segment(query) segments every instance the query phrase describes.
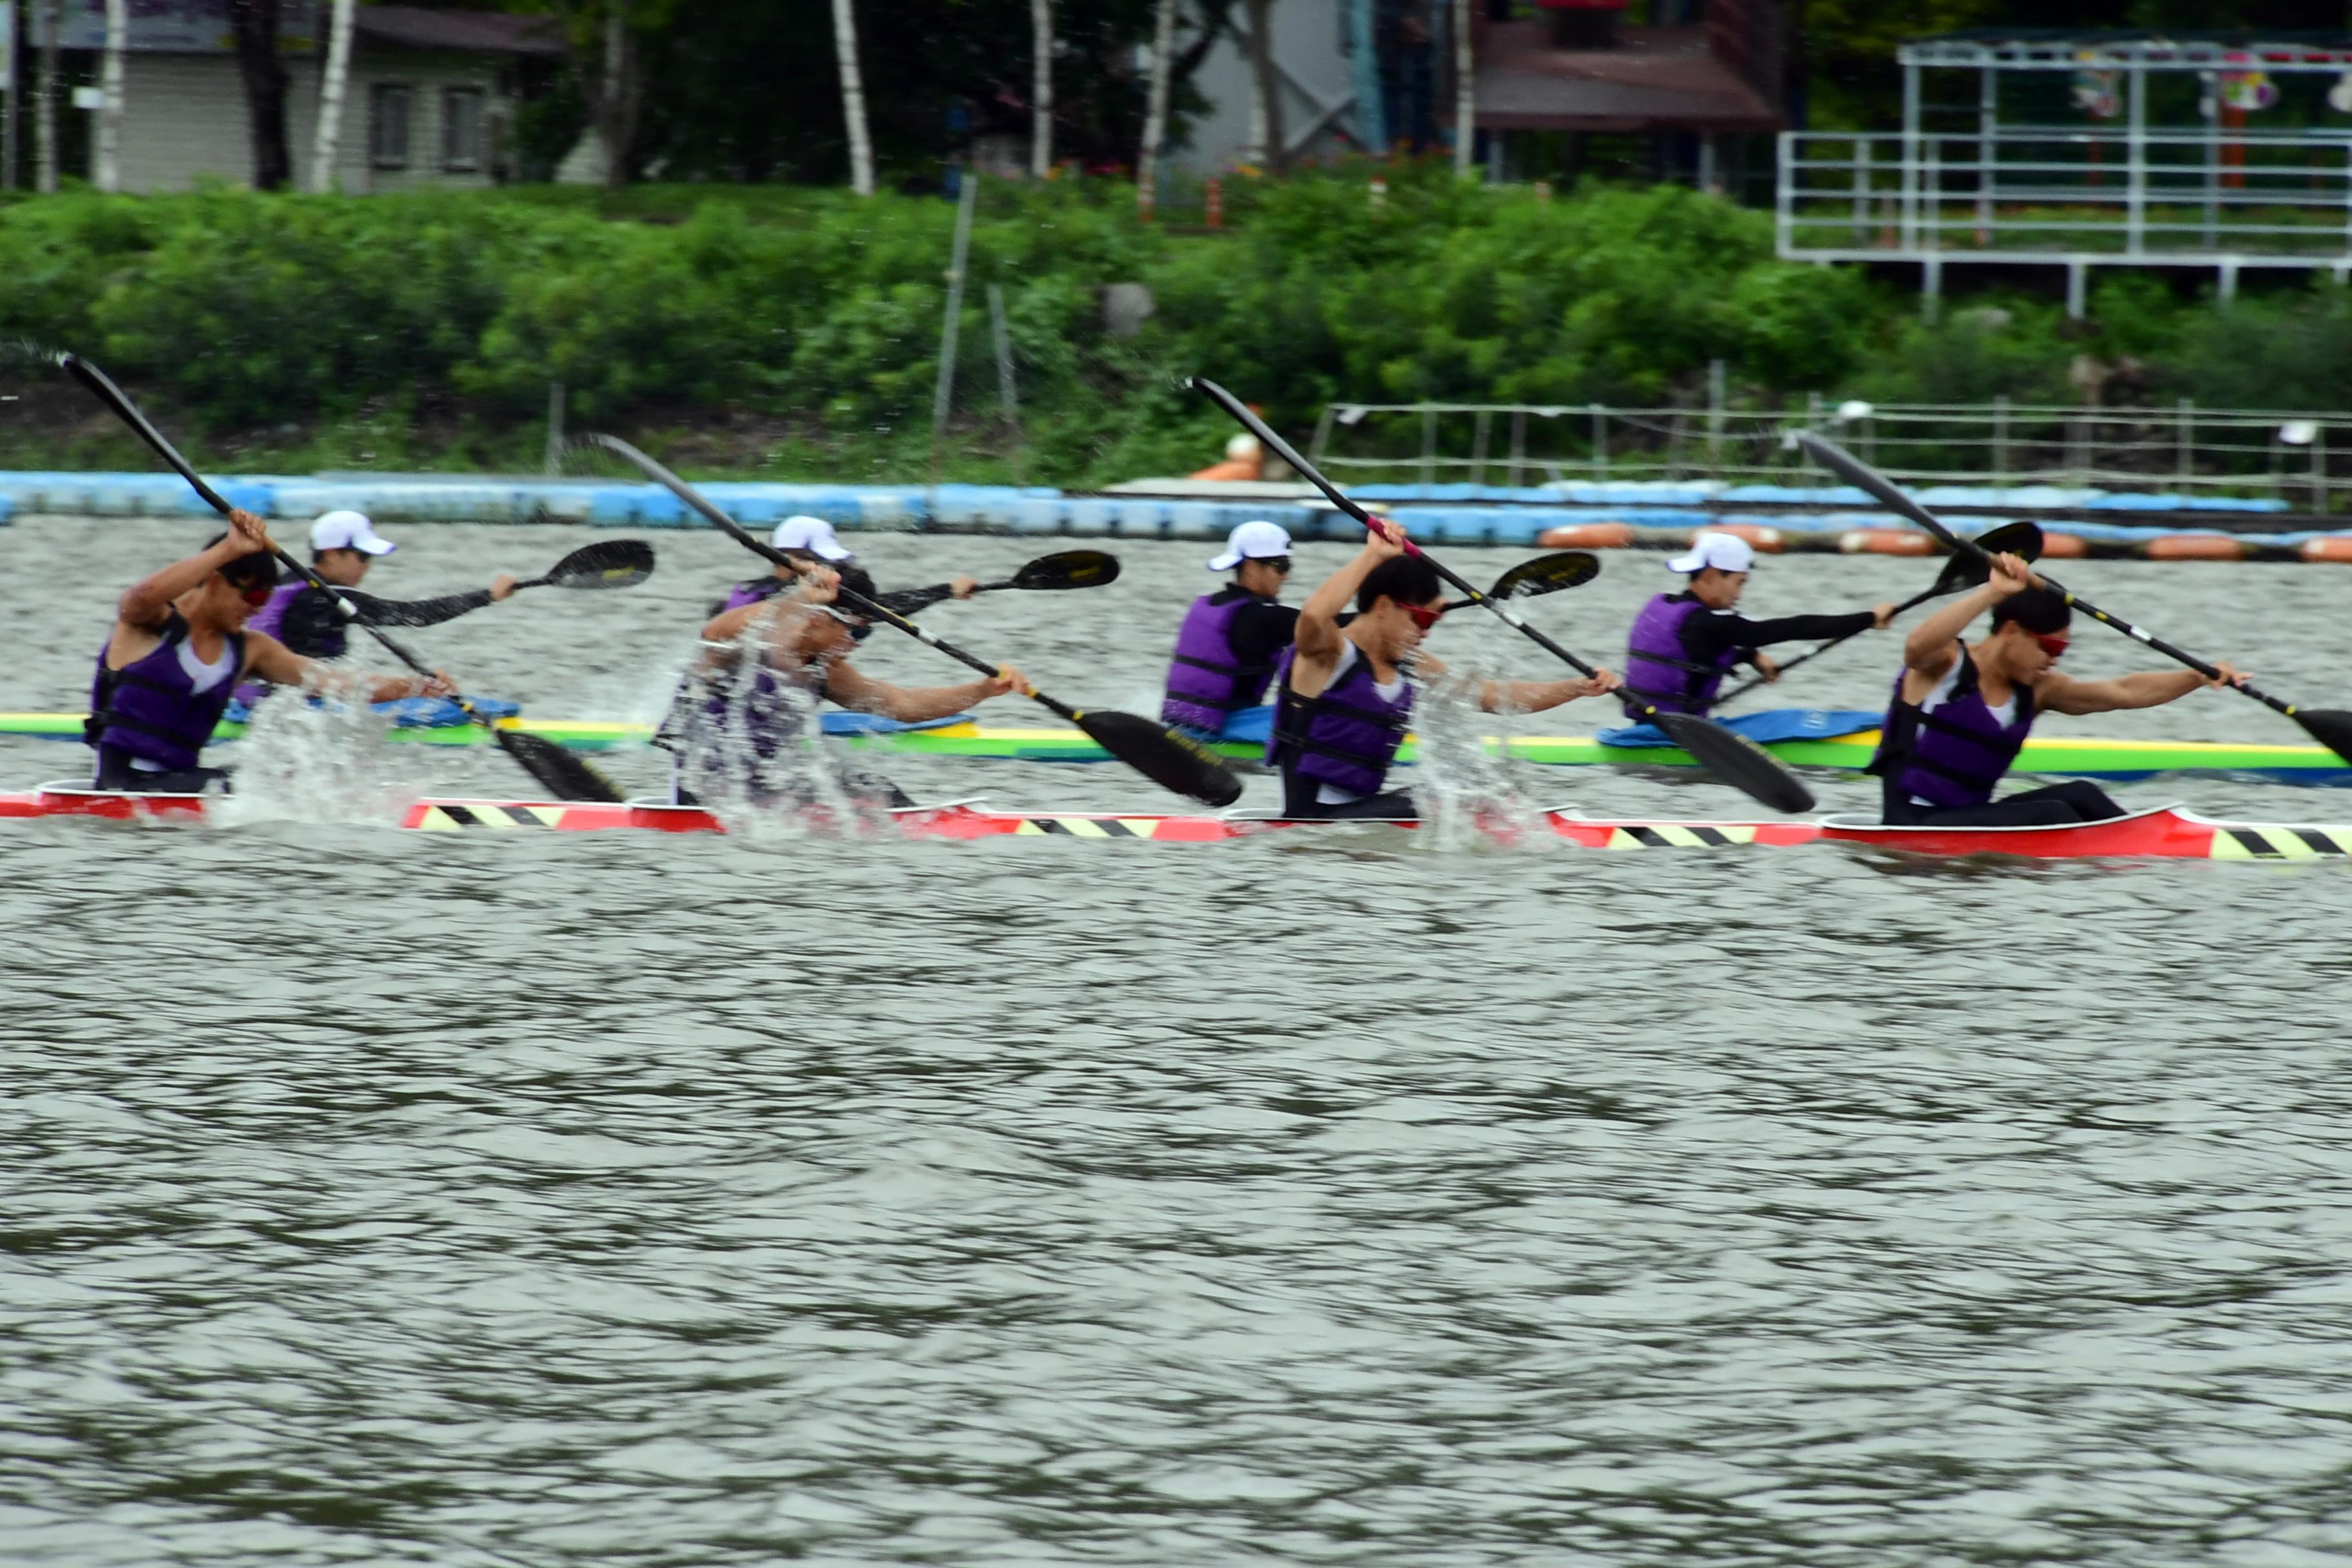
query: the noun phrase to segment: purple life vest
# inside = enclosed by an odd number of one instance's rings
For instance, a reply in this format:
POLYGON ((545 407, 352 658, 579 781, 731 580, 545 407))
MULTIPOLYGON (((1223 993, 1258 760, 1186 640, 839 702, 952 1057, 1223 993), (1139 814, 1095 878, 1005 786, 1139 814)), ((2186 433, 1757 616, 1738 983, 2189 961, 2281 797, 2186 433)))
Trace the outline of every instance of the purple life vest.
POLYGON ((793 585, 795 580, 772 576, 739 583, 732 587, 726 598, 712 608, 712 616, 749 605, 762 603, 793 585))
POLYGON ((163 770, 175 772, 198 767, 201 750, 210 739, 236 687, 236 675, 243 667, 247 643, 243 632, 227 634, 226 638, 234 662, 228 678, 198 694, 177 652, 191 632, 187 621, 173 609, 155 649, 117 670, 107 666, 103 644, 98 657, 84 740, 93 746, 114 749, 155 763, 163 770))
POLYGON ((1995 716, 1979 690, 1978 668, 1964 643, 1960 646, 1957 678, 1947 700, 1931 712, 1902 700, 1904 675, 1897 673, 1880 746, 1867 771, 1890 780, 1895 792, 1941 809, 1961 809, 1985 805, 2013 762, 2032 729, 2035 716, 2032 689, 2021 684, 2013 686, 2014 715, 2005 726, 1995 716))
MULTIPOLYGON (((1739 649, 1725 647, 1711 664, 1692 661, 1682 640, 1683 630, 1694 616, 1714 613, 1694 597, 1685 594, 1654 595, 1641 610, 1630 632, 1625 689, 1663 711, 1705 715, 1712 705, 1725 676, 1738 661, 1739 649)), ((1641 710, 1628 702, 1626 712, 1639 718, 1641 710)))
POLYGON ((1234 623, 1243 611, 1261 602, 1254 594, 1235 593, 1223 604, 1216 601, 1232 590, 1220 590, 1194 600, 1181 626, 1167 678, 1161 716, 1164 722, 1184 725, 1213 733, 1221 731, 1234 711, 1260 705, 1276 669, 1273 665, 1250 666, 1240 663, 1230 642, 1234 623))
POLYGON ((1289 680, 1296 647, 1285 648, 1277 666, 1278 686, 1276 712, 1265 757, 1269 764, 1363 797, 1381 794, 1388 771, 1406 734, 1415 694, 1409 681, 1393 701, 1379 693, 1369 658, 1359 650, 1349 668, 1314 699, 1299 698, 1291 689, 1289 680))

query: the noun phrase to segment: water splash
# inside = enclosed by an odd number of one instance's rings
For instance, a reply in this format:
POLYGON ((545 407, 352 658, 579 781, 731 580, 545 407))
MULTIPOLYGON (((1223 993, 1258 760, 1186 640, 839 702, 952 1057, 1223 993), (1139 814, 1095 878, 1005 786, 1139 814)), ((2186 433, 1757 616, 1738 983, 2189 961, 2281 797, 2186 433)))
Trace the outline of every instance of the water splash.
POLYGON ((1478 695, 1486 677, 1478 666, 1452 667, 1441 679, 1420 685, 1413 711, 1417 763, 1413 775, 1413 792, 1423 817, 1422 845, 1434 851, 1458 851, 1491 847, 1499 841, 1517 845, 1551 843, 1541 808, 1526 793, 1525 767, 1509 757, 1509 742, 1522 714, 1485 712, 1478 705, 1478 695), (1498 735, 1503 744, 1490 752, 1486 741, 1498 735))
POLYGON ((419 748, 388 742, 384 719, 367 705, 282 689, 258 705, 240 744, 234 777, 235 791, 214 816, 226 825, 284 820, 320 823, 398 823, 409 805, 426 793, 419 748))
MULTIPOLYGON (((683 672, 660 740, 675 757, 677 784, 720 818, 730 832, 754 839, 802 839, 814 835, 862 837, 885 822, 889 788, 885 782, 853 766, 823 732, 821 691, 803 675, 772 668, 770 645, 789 639, 793 621, 778 627, 755 617, 731 646, 704 650, 683 672)), ((787 616, 808 613, 786 608, 787 616)))

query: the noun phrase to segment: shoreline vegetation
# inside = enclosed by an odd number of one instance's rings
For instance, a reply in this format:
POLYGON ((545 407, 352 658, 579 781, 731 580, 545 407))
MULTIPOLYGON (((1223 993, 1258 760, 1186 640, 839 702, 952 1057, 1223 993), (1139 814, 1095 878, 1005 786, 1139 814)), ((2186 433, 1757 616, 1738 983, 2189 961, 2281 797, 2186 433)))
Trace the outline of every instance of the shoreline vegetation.
MULTIPOLYGON (((1276 426, 1303 437, 1329 401, 1703 405, 1709 361, 1723 360, 1730 408, 1802 407, 1807 393, 1885 403, 2172 404, 2296 409, 2352 406, 2352 291, 2325 279, 2280 282, 2221 307, 2194 276, 2120 269, 2095 275, 2087 321, 2069 321, 2055 297, 2006 287, 1947 299, 1940 321, 1924 321, 1912 278, 1777 260, 1769 216, 1679 187, 1488 188, 1431 164, 1383 164, 1385 199, 1368 200, 1367 165, 1301 173, 1279 183, 1230 175, 1225 228, 1139 222, 1123 181, 986 182, 972 234, 952 414, 938 458, 940 479, 1087 487, 1208 466, 1234 430, 1180 384, 1203 369, 1263 405, 1276 426), (1018 386, 1019 439, 1000 405, 988 289, 1001 289, 1018 386), (1105 310, 1105 289, 1124 283, 1149 290, 1150 312, 1137 321, 1105 310)), ((180 433, 193 459, 223 471, 541 471, 551 382, 564 384, 569 432, 609 427, 708 477, 913 483, 931 473, 931 414, 954 206, 938 197, 697 184, 601 193, 553 186, 345 198, 213 189, 184 195, 18 197, 0 207, 0 468, 147 468, 143 452, 40 358, 68 347, 103 364, 180 433)))

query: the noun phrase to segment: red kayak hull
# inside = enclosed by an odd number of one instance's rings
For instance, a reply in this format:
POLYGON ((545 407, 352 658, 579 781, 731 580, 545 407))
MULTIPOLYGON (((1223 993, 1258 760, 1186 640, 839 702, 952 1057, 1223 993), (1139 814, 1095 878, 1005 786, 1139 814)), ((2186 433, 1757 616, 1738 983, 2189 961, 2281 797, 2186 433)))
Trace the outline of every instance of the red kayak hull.
MULTIPOLYGON (((1561 810, 1543 814, 1552 835, 1586 848, 1613 849, 1785 847, 1826 840, 1927 857, 1998 856, 2051 859, 2119 858, 2281 860, 2352 858, 2352 826, 2220 822, 2168 805, 2099 823, 2034 828, 1948 828, 1890 826, 1843 818, 1712 821, 1584 818, 1561 810)), ((909 837, 969 840, 1005 836, 1185 842, 1225 841, 1314 826, 1364 827, 1364 824, 1317 825, 1254 817, 1171 814, 1003 813, 959 804, 892 812, 879 819, 880 829, 909 837)), ((420 831, 725 832, 721 818, 702 808, 642 803, 609 804, 430 798, 407 806, 399 826, 420 831)), ((137 795, 58 786, 0 794, 0 817, 90 816, 117 820, 203 820, 207 796, 137 795)))

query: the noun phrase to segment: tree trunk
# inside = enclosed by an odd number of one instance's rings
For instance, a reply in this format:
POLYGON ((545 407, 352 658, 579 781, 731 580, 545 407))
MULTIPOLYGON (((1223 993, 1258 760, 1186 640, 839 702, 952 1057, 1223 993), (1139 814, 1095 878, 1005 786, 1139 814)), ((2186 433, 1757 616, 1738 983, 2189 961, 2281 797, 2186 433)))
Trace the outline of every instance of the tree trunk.
POLYGON ((334 0, 327 59, 321 83, 320 110, 314 142, 310 188, 320 195, 335 191, 356 0, 334 0))
POLYGON ((121 149, 125 86, 125 55, 129 23, 128 0, 105 0, 106 28, 101 75, 101 102, 92 182, 100 192, 118 193, 121 185, 121 149))
POLYGON ((62 25, 61 0, 46 0, 42 6, 43 39, 36 123, 37 149, 37 189, 41 195, 56 194, 58 179, 58 159, 57 110, 61 78, 58 39, 62 25))
POLYGON ((1033 177, 1044 179, 1053 167, 1053 93, 1052 58, 1054 46, 1052 0, 1031 0, 1034 60, 1033 74, 1033 125, 1031 171, 1033 177))
POLYGON ((0 129, 0 189, 13 194, 19 187, 19 129, 26 75, 20 68, 22 35, 17 0, 0 0, 0 5, 5 5, 5 33, 8 54, 5 68, 7 79, 5 129, 0 129))
POLYGON ((634 39, 627 24, 626 0, 611 0, 605 21, 603 70, 593 105, 599 135, 606 154, 604 190, 614 194, 626 187, 639 115, 641 90, 634 39))
POLYGON ((1267 174, 1279 176, 1286 172, 1287 152, 1280 97, 1280 84, 1274 59, 1270 16, 1272 0, 1247 0, 1251 44, 1251 55, 1257 99, 1263 121, 1263 163, 1267 174))
POLYGON ((876 174, 859 66, 853 0, 832 0, 844 109, 848 142, 853 191, 861 197, 875 195, 876 174))
POLYGON ((1475 61, 1472 26, 1474 0, 1453 0, 1452 17, 1454 26, 1456 108, 1454 170, 1457 176, 1465 177, 1471 173, 1475 134, 1475 61))
POLYGON ((291 178, 286 121, 288 73, 278 52, 279 0, 229 0, 228 19, 247 99, 253 158, 253 185, 257 191, 281 190, 291 178))
POLYGON ((1144 131, 1137 165, 1137 192, 1139 210, 1149 217, 1156 206, 1157 174, 1162 143, 1165 140, 1173 58, 1173 37, 1176 0, 1157 0, 1150 79, 1144 131))

